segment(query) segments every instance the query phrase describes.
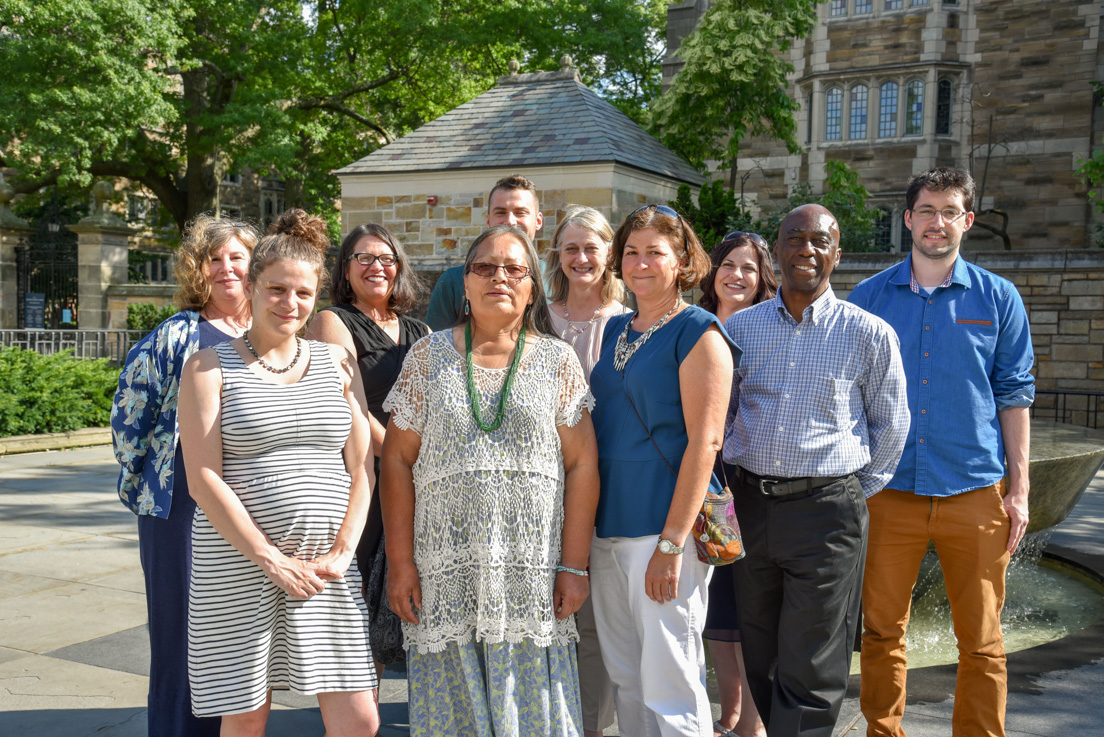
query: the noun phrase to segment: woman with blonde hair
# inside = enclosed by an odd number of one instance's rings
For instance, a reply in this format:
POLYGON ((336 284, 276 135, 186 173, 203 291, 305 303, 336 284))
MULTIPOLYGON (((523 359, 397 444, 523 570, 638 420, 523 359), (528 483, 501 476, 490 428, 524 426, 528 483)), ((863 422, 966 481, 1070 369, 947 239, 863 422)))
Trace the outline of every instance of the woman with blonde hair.
MULTIPOLYGON (((613 230, 603 215, 593 207, 569 206, 553 235, 553 246, 545 256, 548 276, 551 320, 556 333, 574 349, 588 378, 599 357, 604 327, 610 317, 629 312, 623 301, 625 292, 622 282, 607 267, 613 230)), ((586 737, 597 737, 615 721, 612 686, 601 658, 592 602, 589 597, 579 609, 577 617, 579 640, 577 648, 584 731, 586 737)))
POLYGON ((378 685, 368 638, 368 619, 354 557, 372 491, 366 463, 372 449, 356 359, 343 347, 298 338, 314 307, 321 286, 328 243, 325 222, 298 209, 283 213, 256 247, 247 278, 253 321, 243 337, 199 352, 187 362, 181 382, 181 431, 192 492, 199 506, 191 531, 194 550, 188 620, 189 670, 194 714, 222 716, 222 737, 264 734, 274 688, 316 696, 329 737, 371 736, 380 724, 371 690, 378 685))
POLYGON ((243 288, 251 254, 257 242, 257 232, 247 223, 200 216, 188 225, 177 253, 175 275, 178 287, 175 299, 180 309, 130 350, 120 378, 111 418, 114 452, 122 468, 117 488, 121 502, 137 515, 140 557, 144 574, 150 644, 150 671, 147 715, 149 735, 157 737, 215 737, 219 732, 219 719, 198 719, 191 714, 187 670, 187 602, 192 554, 190 532, 195 503, 189 494, 177 422, 178 387, 186 360, 198 350, 234 339, 250 325, 250 307, 243 288))

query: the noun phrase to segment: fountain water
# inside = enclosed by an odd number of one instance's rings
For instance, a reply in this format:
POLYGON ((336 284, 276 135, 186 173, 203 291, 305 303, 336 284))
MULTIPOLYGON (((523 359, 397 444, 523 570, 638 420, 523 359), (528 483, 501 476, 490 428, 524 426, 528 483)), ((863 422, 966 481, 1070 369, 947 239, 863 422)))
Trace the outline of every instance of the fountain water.
MULTIPOLYGON (((1044 552, 1055 526, 1067 517, 1104 461, 1104 432, 1055 423, 1032 422, 1030 518, 1028 533, 1009 565, 1002 622, 1006 652, 1012 653, 1069 636, 1104 618, 1104 572, 1086 571, 1067 561, 1044 552)), ((957 662, 958 652, 942 574, 934 548, 925 556, 914 592, 907 641, 909 669, 957 662)), ((858 672, 857 657, 852 672, 858 672)))

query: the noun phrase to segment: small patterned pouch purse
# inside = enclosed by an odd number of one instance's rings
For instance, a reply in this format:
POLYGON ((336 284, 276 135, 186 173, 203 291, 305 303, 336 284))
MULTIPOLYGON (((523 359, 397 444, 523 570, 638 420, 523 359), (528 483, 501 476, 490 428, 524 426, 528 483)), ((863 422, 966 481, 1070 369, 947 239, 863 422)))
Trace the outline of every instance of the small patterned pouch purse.
MULTIPOLYGON (((730 564, 744 557, 745 552, 738 523, 734 509, 734 500, 725 476, 725 486, 721 494, 706 490, 701 510, 698 513, 691 531, 698 559, 702 562, 712 566, 721 566, 730 564)), ((626 390, 626 395, 633 410, 661 458, 677 481, 677 476, 657 445, 649 430, 636 409, 631 397, 626 390)))
POLYGON ((745 556, 740 530, 734 509, 734 500, 727 483, 722 493, 718 494, 707 490, 702 508, 696 517, 692 532, 698 559, 709 565, 716 566, 727 565, 745 556))

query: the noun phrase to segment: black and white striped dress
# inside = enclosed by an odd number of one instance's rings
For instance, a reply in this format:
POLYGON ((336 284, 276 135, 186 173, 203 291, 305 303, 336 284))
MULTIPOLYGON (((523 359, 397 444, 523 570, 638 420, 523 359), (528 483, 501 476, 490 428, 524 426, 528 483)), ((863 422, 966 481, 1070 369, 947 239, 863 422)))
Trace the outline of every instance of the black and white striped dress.
MULTIPOLYGON (((188 627, 189 667, 193 712, 198 716, 237 714, 261 708, 269 688, 289 688, 304 694, 372 689, 378 685, 369 645, 367 613, 355 560, 342 579, 328 582, 323 592, 307 600, 293 600, 256 566, 217 533, 201 509, 197 509, 192 528, 193 558, 188 627)), ((248 368, 230 343, 216 346, 222 369, 221 425, 224 479, 263 531, 286 556, 311 558, 329 551, 347 510, 350 481, 341 454, 351 427, 351 413, 343 392, 343 386, 326 344, 309 341, 310 364, 304 377, 294 384, 276 386, 248 368)))

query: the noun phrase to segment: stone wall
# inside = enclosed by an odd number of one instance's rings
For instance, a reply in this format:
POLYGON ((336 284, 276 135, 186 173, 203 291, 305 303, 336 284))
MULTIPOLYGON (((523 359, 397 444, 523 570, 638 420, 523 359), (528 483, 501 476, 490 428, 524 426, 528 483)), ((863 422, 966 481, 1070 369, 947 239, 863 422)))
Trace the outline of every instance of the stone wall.
MULTIPOLYGON (((487 212, 486 193, 496 180, 514 171, 483 171, 423 172, 385 175, 349 175, 342 177, 342 232, 347 233, 360 224, 373 223, 385 226, 398 236, 417 267, 433 281, 432 275, 462 261, 471 242, 485 229, 487 212)), ((532 167, 522 171, 536 186, 544 224, 537 235, 537 248, 542 254, 549 248, 556 228, 569 205, 582 205, 596 208, 616 227, 625 215, 645 203, 666 203, 677 195, 678 183, 656 175, 615 164, 585 164, 550 167, 532 167)))
POLYGON ((133 303, 151 303, 158 307, 162 307, 172 304, 178 286, 174 282, 165 284, 120 284, 107 287, 106 292, 108 319, 106 327, 113 329, 127 329, 128 304, 133 303))
MULTIPOLYGON (((1104 391, 1104 249, 1011 252, 993 251, 967 253, 966 258, 980 266, 1011 280, 1018 288, 1028 310, 1036 359, 1034 371, 1039 389, 1104 391)), ((844 254, 831 280, 838 296, 844 297, 862 280, 902 260, 903 254, 844 254)))

